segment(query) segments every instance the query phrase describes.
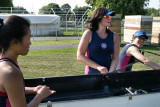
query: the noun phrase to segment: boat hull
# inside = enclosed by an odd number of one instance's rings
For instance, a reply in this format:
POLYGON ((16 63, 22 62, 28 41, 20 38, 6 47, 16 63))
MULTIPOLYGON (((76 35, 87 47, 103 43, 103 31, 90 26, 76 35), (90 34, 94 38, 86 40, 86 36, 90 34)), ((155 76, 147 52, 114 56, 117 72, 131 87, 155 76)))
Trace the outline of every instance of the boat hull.
POLYGON ((130 95, 117 96, 104 98, 88 99, 73 100, 69 101, 62 101, 54 102, 42 103, 38 106, 41 107, 159 107, 160 105, 160 100, 159 102, 160 94, 159 92, 152 92, 154 93, 144 94, 129 96, 130 95))
MULTIPOLYGON (((31 78, 25 79, 25 86, 30 87, 34 87, 38 85, 45 85, 49 86, 51 90, 56 90, 56 93, 42 100, 41 105, 40 103, 39 107, 76 107, 91 107, 89 106, 95 107, 99 107, 97 106, 104 107, 117 107, 115 106, 122 107, 159 107, 160 103, 159 99, 160 97, 160 71, 158 70, 150 70, 146 71, 136 71, 132 72, 116 73, 101 74, 89 75, 77 75, 71 76, 53 77, 31 78)), ((35 96, 35 94, 29 94, 31 95, 26 95, 26 99, 28 104, 35 96)))

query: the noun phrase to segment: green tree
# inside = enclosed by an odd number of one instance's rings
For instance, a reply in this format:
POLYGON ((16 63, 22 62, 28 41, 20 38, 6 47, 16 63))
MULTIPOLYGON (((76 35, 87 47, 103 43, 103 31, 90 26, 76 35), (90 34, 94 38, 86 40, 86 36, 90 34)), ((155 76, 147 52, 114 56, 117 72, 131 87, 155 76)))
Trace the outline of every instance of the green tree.
POLYGON ((11 13, 12 12, 12 13, 24 13, 24 14, 28 14, 29 12, 25 8, 22 7, 19 7, 19 6, 15 7, 13 6, 13 3, 12 3, 13 0, 0 0, 0 6, 1 8, 0 8, 0 13, 11 13), (11 8, 12 8, 12 9, 11 8), (11 10, 12 10, 12 11, 11 10))
POLYGON ((12 0, 0 0, 0 13, 10 13, 11 12, 11 8, 9 7, 13 7, 13 5, 12 0))
POLYGON ((0 0, 0 7, 13 7, 13 5, 12 0, 0 0))
POLYGON ((25 8, 17 6, 18 7, 13 7, 12 13, 15 13, 19 14, 23 13, 24 14, 29 14, 29 13, 25 8))
POLYGON ((160 16, 160 9, 150 8, 148 8, 147 11, 147 15, 150 16, 160 16))
POLYGON ((61 6, 62 14, 60 15, 61 17, 62 22, 63 21, 67 21, 68 19, 71 15, 69 14, 73 14, 71 12, 71 6, 67 3, 66 3, 61 6), (67 16, 66 17, 66 15, 67 15, 67 16))
POLYGON ((46 6, 43 6, 43 7, 39 9, 39 13, 48 14, 53 14, 55 11, 55 14, 61 14, 62 12, 62 11, 59 6, 59 5, 55 3, 51 3, 46 6), (52 11, 52 9, 53 9, 53 10, 52 11), (54 11, 54 12, 53 13, 53 11, 54 11))
POLYGON ((147 10, 145 9, 148 5, 149 4, 149 0, 86 0, 86 3, 90 5, 90 7, 91 5, 93 9, 101 7, 105 7, 109 9, 110 11, 114 11, 118 14, 121 14, 123 19, 125 15, 143 15, 147 14, 147 10))
MULTIPOLYGON (((77 4, 73 10, 75 13, 78 21, 79 20, 80 20, 85 13, 86 11, 91 9, 92 8, 88 6, 78 7, 77 4)), ((88 17, 86 16, 85 14, 84 18, 88 17)))
POLYGON ((61 10, 64 11, 62 12, 66 14, 69 10, 70 8, 71 10, 71 6, 67 3, 65 5, 64 3, 61 7, 61 10))

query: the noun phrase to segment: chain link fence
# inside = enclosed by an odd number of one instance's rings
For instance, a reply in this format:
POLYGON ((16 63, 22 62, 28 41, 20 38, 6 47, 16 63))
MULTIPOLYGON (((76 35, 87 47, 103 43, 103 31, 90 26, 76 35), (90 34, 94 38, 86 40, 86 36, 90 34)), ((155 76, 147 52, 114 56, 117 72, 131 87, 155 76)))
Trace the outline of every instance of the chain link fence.
MULTIPOLYGON (((82 35, 85 30, 86 28, 87 30, 87 24, 86 26, 85 21, 89 19, 87 12, 91 11, 88 9, 85 11, 73 11, 72 9, 66 8, 61 9, 59 8, 51 8, 49 9, 43 8, 39 10, 39 14, 41 14, 46 15, 44 14, 56 15, 60 16, 60 31, 54 30, 48 35, 39 34, 38 36, 57 36, 55 37, 62 36, 78 36, 78 37, 82 35)), ((35 14, 35 12, 30 12, 30 13, 25 9, 21 7, 0 7, 0 13, 3 14, 35 14)), ((159 16, 160 14, 160 9, 156 9, 151 7, 149 7, 147 15, 159 16)), ((124 19, 122 19, 121 22, 121 35, 123 36, 124 19)), ((43 31, 47 31, 49 29, 40 29, 43 31)), ((37 31, 32 31, 35 32, 37 31)))

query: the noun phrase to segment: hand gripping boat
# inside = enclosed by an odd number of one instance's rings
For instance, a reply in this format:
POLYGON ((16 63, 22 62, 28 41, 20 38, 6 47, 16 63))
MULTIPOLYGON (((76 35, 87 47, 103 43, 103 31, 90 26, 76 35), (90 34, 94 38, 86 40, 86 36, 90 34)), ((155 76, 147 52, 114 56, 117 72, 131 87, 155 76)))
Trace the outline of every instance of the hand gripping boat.
MULTIPOLYGON (((77 75, 71 76, 53 77, 31 78, 29 78, 25 79, 25 85, 30 87, 40 85, 45 85, 49 86, 52 90, 56 90, 56 94, 51 95, 43 100, 39 106, 40 107, 117 107, 115 106, 122 107, 160 107, 160 70, 148 70, 144 71, 138 71, 119 73, 98 74, 96 75, 77 75)), ((29 102, 33 99, 35 95, 26 95, 27 102, 29 102)))

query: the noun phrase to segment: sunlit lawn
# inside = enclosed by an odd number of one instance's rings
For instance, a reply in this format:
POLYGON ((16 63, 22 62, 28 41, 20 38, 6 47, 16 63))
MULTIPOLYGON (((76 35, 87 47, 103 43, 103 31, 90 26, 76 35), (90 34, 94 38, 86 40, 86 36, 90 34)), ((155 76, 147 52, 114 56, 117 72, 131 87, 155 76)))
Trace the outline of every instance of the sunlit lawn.
MULTIPOLYGON (((76 55, 77 49, 52 49, 48 50, 31 50, 27 56, 20 56, 18 60, 19 62, 19 66, 20 66, 25 78, 43 77, 60 76, 73 75, 77 75, 84 74, 84 69, 85 65, 78 61, 77 62, 76 55)), ((133 66, 133 70, 135 71, 140 70, 147 70, 152 69, 140 63, 138 63, 133 66)), ((156 46, 144 46, 143 49, 160 54, 160 46, 154 47, 156 46)), ((158 56, 147 53, 145 53, 145 57, 146 56, 154 61, 158 64, 160 65, 160 61, 159 59, 160 57, 158 56)), ((37 42, 33 43, 34 45, 37 44, 46 44, 45 41, 41 41, 43 42, 37 42)), ((74 40, 75 41, 74 43, 80 42, 78 40, 74 40)), ((49 41, 51 42, 50 44, 56 41, 49 41)), ((62 41, 60 42, 64 43, 67 41, 62 41)), ((49 43, 48 41, 47 43, 49 43)), ((121 48, 122 50, 122 47, 121 48)))

